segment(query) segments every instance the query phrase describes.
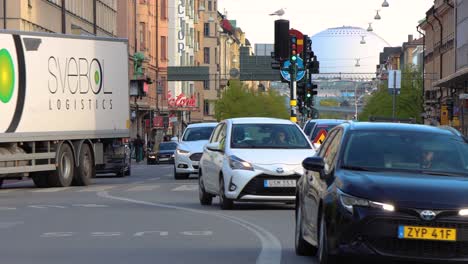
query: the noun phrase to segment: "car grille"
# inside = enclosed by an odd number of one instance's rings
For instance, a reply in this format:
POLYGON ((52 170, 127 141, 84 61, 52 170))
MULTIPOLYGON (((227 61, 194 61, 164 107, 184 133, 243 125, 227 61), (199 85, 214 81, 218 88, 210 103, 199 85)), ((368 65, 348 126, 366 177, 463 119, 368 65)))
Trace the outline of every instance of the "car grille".
POLYGON ((375 228, 381 227, 389 228, 393 230, 396 237, 390 237, 386 236, 382 237, 375 237, 369 236, 367 239, 371 247, 383 254, 391 255, 395 255, 407 257, 424 258, 468 258, 468 224, 450 223, 439 221, 426 223, 419 221, 391 220, 379 219, 370 223, 367 226, 369 230, 376 230, 375 228), (457 242, 434 241, 398 239, 397 237, 397 229, 399 225, 406 225, 432 227, 453 228, 457 229, 457 242))
POLYGON ((190 160, 195 161, 200 161, 202 156, 202 153, 195 153, 190 156, 190 160))
POLYGON ((279 179, 284 180, 288 180, 292 179, 297 180, 300 178, 300 175, 276 176, 262 174, 252 179, 244 188, 241 193, 241 196, 246 195, 254 195, 277 196, 295 196, 296 187, 289 187, 267 188, 264 187, 264 180, 277 180, 279 179))
POLYGON ((162 158, 171 158, 171 154, 160 154, 159 157, 162 158))

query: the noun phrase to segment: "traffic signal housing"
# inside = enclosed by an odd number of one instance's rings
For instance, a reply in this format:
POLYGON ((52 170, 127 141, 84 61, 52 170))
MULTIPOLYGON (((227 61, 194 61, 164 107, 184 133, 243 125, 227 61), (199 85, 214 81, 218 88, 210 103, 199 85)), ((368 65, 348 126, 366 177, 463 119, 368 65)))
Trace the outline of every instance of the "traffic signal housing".
POLYGON ((290 37, 290 60, 291 64, 296 64, 297 62, 298 57, 297 48, 297 37, 292 35, 290 37))

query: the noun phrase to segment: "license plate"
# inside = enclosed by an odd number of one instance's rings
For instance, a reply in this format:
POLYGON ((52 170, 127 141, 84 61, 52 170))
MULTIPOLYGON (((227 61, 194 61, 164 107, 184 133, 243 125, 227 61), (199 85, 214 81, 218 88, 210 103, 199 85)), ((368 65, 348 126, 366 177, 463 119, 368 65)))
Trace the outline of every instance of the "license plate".
POLYGON ((422 227, 414 226, 399 226, 398 238, 403 239, 412 239, 427 240, 450 241, 457 241, 457 229, 445 228, 422 227))
POLYGON ((162 161, 166 161, 170 159, 168 158, 161 158, 158 160, 162 161))
POLYGON ((296 180, 265 180, 264 183, 264 187, 268 188, 283 187, 296 187, 296 180))

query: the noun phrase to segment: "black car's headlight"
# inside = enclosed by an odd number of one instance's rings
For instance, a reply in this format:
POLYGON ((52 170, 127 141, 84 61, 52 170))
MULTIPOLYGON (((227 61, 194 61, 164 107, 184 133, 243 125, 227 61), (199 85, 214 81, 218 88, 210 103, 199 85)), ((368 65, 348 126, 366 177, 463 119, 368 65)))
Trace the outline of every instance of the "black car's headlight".
POLYGON ((468 209, 462 209, 459 211, 459 215, 462 216, 468 216, 468 209))
POLYGON ((254 171, 253 166, 252 164, 237 157, 233 155, 232 155, 228 157, 229 161, 229 164, 232 170, 249 170, 254 171))
POLYGON ((376 202, 352 196, 339 191, 339 199, 341 204, 345 209, 351 213, 353 213, 354 207, 354 206, 361 207, 377 208, 380 209, 387 211, 394 211, 395 209, 394 205, 389 204, 376 202))

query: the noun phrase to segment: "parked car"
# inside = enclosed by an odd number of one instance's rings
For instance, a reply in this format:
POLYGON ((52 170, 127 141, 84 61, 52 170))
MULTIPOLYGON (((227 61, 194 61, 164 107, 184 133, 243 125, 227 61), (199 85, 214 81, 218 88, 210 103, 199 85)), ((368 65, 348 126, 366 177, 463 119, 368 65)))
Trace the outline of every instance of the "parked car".
POLYGON ((176 138, 172 139, 178 141, 178 146, 175 153, 174 162, 174 179, 187 179, 190 174, 198 174, 199 168, 199 162, 202 155, 204 146, 208 141, 217 123, 199 123, 197 124, 192 124, 188 125, 183 134, 181 139, 176 138))
POLYGON ((304 127, 304 131, 312 143, 315 148, 318 149, 325 139, 329 131, 336 126, 345 122, 347 121, 345 120, 333 119, 312 119, 307 122, 304 127))
POLYGON ((105 164, 100 165, 96 165, 96 174, 104 174, 111 173, 115 174, 120 177, 128 176, 131 175, 131 152, 129 144, 124 142, 124 139, 115 139, 110 143, 104 144, 105 152, 104 159, 106 160, 105 164))
POLYGON ((317 254, 320 264, 336 263, 338 257, 344 255, 372 257, 391 259, 429 261, 444 263, 448 261, 467 262, 468 255, 468 145, 462 137, 450 130, 428 126, 390 123, 355 123, 351 122, 340 125, 332 129, 317 155, 308 158, 302 163, 307 172, 298 182, 297 190, 295 244, 297 254, 302 255, 317 254))
POLYGON ((217 126, 210 139, 210 143, 206 145, 200 162, 199 185, 199 196, 201 205, 211 205, 213 197, 218 196, 220 200, 221 209, 232 209, 234 201, 271 201, 295 203, 296 182, 304 172, 301 163, 305 158, 314 154, 311 144, 299 126, 287 120, 268 118, 236 118, 223 121, 217 126))
POLYGON ((151 164, 168 163, 172 164, 174 163, 174 159, 175 153, 177 147, 177 143, 175 142, 161 142, 157 148, 148 153, 147 160, 147 164, 151 164))

